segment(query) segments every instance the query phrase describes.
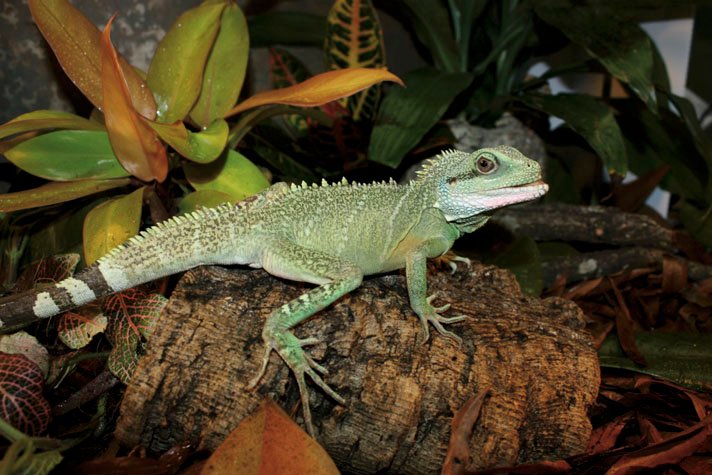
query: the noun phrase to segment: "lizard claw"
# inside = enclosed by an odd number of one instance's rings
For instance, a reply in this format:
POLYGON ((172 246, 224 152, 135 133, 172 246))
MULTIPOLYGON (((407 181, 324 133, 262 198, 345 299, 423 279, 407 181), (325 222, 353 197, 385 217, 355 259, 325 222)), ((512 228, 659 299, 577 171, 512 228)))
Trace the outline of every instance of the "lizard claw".
POLYGON ((309 400, 309 395, 305 379, 305 375, 309 376, 315 384, 319 387, 328 395, 340 404, 345 404, 345 400, 324 381, 321 375, 329 374, 327 369, 315 361, 311 356, 304 352, 303 347, 320 343, 318 339, 314 338, 299 339, 290 332, 285 330, 265 330, 262 335, 265 342, 265 351, 260 368, 255 376, 248 385, 248 389, 254 389, 264 375, 272 350, 276 351, 285 362, 296 378, 299 391, 305 425, 309 434, 313 437, 315 433, 312 421, 309 400))
POLYGON ((435 329, 442 335, 453 340, 461 346, 463 340, 459 336, 443 327, 443 324, 448 324, 460 322, 468 318, 464 315, 449 317, 445 317, 439 314, 451 308, 449 303, 439 307, 432 307, 432 301, 438 296, 438 292, 436 292, 426 298, 426 307, 423 312, 417 312, 421 322, 424 336, 423 343, 427 342, 430 336, 429 327, 431 323, 435 329))

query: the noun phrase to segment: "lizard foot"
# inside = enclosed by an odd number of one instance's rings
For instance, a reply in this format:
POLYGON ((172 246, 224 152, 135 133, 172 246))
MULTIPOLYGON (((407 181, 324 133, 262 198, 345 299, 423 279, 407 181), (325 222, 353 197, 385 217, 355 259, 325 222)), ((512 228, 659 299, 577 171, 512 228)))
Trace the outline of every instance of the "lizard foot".
POLYGON ((429 323, 442 335, 453 340, 460 345, 462 344, 462 338, 456 334, 444 328, 442 324, 448 324, 460 322, 468 318, 463 315, 451 317, 445 317, 439 314, 446 311, 450 308, 450 303, 439 307, 433 307, 431 302, 438 296, 437 292, 426 298, 426 306, 423 312, 418 314, 423 332, 424 336, 423 343, 427 342, 430 336, 429 323))
POLYGON ((305 379, 305 374, 309 376, 315 384, 340 404, 345 404, 345 400, 337 393, 320 376, 328 374, 327 369, 315 361, 303 350, 304 346, 318 344, 319 340, 315 338, 299 339, 287 330, 265 330, 262 335, 265 342, 265 351, 260 369, 256 375, 249 383, 248 389, 254 389, 264 375, 267 367, 272 350, 276 351, 292 371, 297 381, 302 406, 304 421, 308 432, 313 438, 315 433, 312 421, 309 400, 309 395, 305 379))
POLYGON ((464 263, 468 269, 471 267, 471 261, 468 257, 460 256, 451 251, 449 251, 434 260, 440 264, 449 266, 452 275, 456 272, 458 267, 458 262, 464 263))

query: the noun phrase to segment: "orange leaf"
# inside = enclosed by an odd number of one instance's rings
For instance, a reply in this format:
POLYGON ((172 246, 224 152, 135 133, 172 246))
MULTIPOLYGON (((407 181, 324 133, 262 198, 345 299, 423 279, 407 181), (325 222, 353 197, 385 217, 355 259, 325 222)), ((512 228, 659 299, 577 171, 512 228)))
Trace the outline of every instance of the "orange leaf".
POLYGON ((115 16, 111 17, 101 37, 101 70, 103 97, 103 110, 105 117, 105 122, 112 147, 117 158, 125 169, 133 175, 144 181, 156 180, 161 182, 167 177, 168 163, 165 148, 159 140, 155 131, 146 123, 144 119, 134 108, 124 75, 119 65, 117 54, 110 40, 110 29, 115 16))
POLYGON ((402 81, 392 73, 384 69, 354 68, 348 68, 326 72, 315 76, 293 86, 258 93, 242 102, 227 112, 226 117, 230 116, 251 108, 269 104, 283 104, 301 107, 312 107, 321 105, 356 93, 382 81, 391 81, 403 85, 402 81))
MULTIPOLYGON (((63 69, 69 78, 96 107, 101 109, 103 105, 101 78, 100 33, 96 26, 77 9, 65 0, 29 0, 29 6, 33 17, 40 31, 49 44, 63 69)), ((127 82, 135 108, 146 118, 154 119, 156 115, 156 104, 151 92, 142 78, 125 59, 120 57, 119 61, 127 82)))
POLYGON ((339 474, 338 470, 331 459, 321 446, 304 432, 272 400, 266 400, 258 411, 243 420, 206 462, 200 475, 214 475, 240 473, 245 475, 270 474, 294 475, 307 473, 316 475, 339 474))

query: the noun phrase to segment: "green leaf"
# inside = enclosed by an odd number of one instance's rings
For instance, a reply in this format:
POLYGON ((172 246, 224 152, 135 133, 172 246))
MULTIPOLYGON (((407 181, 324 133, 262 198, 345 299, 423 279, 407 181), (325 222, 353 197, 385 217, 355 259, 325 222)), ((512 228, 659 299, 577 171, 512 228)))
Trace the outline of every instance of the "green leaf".
POLYGON ((430 68, 425 68, 407 73, 404 78, 406 88, 391 89, 386 95, 381 105, 371 137, 369 148, 369 159, 393 168, 397 167, 406 153, 419 143, 425 133, 441 118, 457 95, 467 87, 472 80, 472 76, 466 73, 447 73, 430 68))
POLYGON ((25 141, 5 152, 5 157, 16 166, 29 173, 49 180, 60 181, 67 181, 83 179, 101 179, 125 177, 130 175, 117 160, 111 147, 107 133, 103 131, 81 130, 62 130, 44 134, 25 141))
POLYGON ((26 132, 49 129, 69 129, 92 130, 100 131, 105 130, 104 126, 99 123, 67 112, 47 110, 37 110, 19 116, 11 120, 0 126, 0 139, 13 135, 26 132))
POLYGON ((559 29, 574 42, 581 46, 602 63, 613 76, 630 86, 637 96, 645 102, 651 110, 657 109, 655 91, 652 78, 653 72, 653 52, 650 38, 636 22, 622 20, 609 9, 603 15, 594 7, 585 7, 568 1, 565 7, 549 2, 534 2, 536 13, 546 22, 559 29))
POLYGON ((700 155, 704 160, 707 166, 708 177, 708 186, 712 186, 712 156, 712 141, 709 136, 702 128, 693 105, 688 99, 669 93, 668 98, 678 111, 688 130, 700 155))
POLYGON ((446 72, 452 73, 465 70, 460 68, 459 57, 451 26, 451 18, 443 2, 437 1, 425 2, 421 0, 401 0, 405 7, 403 11, 411 20, 413 24, 413 30, 419 39, 429 51, 437 68, 446 72))
POLYGON ((639 332, 635 336, 636 344, 648 363, 648 367, 640 367, 627 358, 620 347, 615 334, 606 338, 599 350, 599 357, 601 365, 605 367, 622 368, 666 379, 688 387, 708 391, 712 390, 712 336, 708 334, 688 333, 677 332, 673 333, 659 332, 639 332))
POLYGON ((108 180, 88 180, 69 182, 49 183, 34 189, 4 194, 0 194, 0 212, 8 212, 55 204, 73 200, 112 189, 128 185, 131 182, 129 178, 108 180))
MULTIPOLYGON (((103 107, 103 96, 101 82, 101 66, 99 45, 100 33, 96 26, 77 9, 65 0, 29 0, 28 4, 34 20, 40 31, 49 44, 66 74, 98 110, 103 107)), ((156 118, 156 103, 142 76, 123 58, 119 59, 134 106, 141 115, 149 119, 156 118)))
POLYGON ((127 195, 112 199, 97 206, 90 211, 85 218, 83 230, 84 242, 84 256, 88 266, 117 246, 138 233, 140 222, 144 188, 142 187, 127 195))
MULTIPOLYGON (((335 0, 327 17, 327 33, 324 49, 327 69, 364 68, 380 68, 385 67, 386 61, 382 38, 382 31, 378 17, 374 8, 369 0, 335 0)), ((370 121, 375 114, 380 98, 381 89, 379 85, 374 85, 366 90, 343 99, 339 102, 349 110, 354 120, 361 120, 370 121)))
POLYGON ((539 250, 535 241, 531 238, 527 236, 520 236, 502 252, 497 255, 492 261, 493 264, 503 268, 509 269, 515 275, 524 294, 533 296, 540 295, 543 289, 543 277, 541 260, 539 250))
POLYGON ((535 94, 529 94, 516 98, 530 107, 561 119, 570 127, 585 139, 590 146, 601 158, 610 174, 624 176, 628 170, 628 164, 625 145, 621 131, 611 110, 603 103, 590 96, 578 94, 559 94, 554 96, 535 94))
POLYGON ((147 82, 156 99, 158 121, 171 123, 186 117, 195 103, 200 93, 205 65, 220 26, 220 16, 226 4, 211 5, 207 4, 190 9, 181 15, 166 34, 159 44, 148 71, 147 82))
POLYGON ((143 339, 150 337, 154 330, 156 323, 161 312, 167 303, 167 299, 159 294, 153 293, 149 294, 140 289, 134 288, 113 295, 107 298, 103 306, 104 313, 108 316, 107 336, 113 347, 107 362, 109 370, 123 382, 128 384, 134 371, 139 357, 138 351, 143 339))
POLYGON ((192 132, 186 129, 183 122, 179 121, 172 124, 163 124, 156 122, 149 123, 162 139, 172 147, 181 155, 190 160, 199 163, 208 163, 216 159, 223 151, 227 142, 229 127, 226 121, 222 119, 216 119, 210 126, 199 132, 192 132))
POLYGON ((191 119, 201 126, 206 127, 216 119, 221 118, 236 102, 243 85, 249 53, 249 37, 245 18, 238 5, 230 3, 222 13, 219 30, 206 64, 200 94, 190 114, 191 119))
POLYGON ((204 189, 206 190, 196 191, 188 194, 182 198, 179 204, 179 214, 184 214, 204 208, 211 208, 227 202, 235 202, 234 198, 230 195, 216 190, 204 189))
POLYGON ((186 163, 184 167, 186 177, 191 185, 198 191, 213 190, 221 192, 231 196, 234 201, 238 201, 255 194, 269 186, 269 182, 258 168, 244 156, 234 150, 230 150, 217 160, 206 165, 198 165, 186 163))
POLYGON ((264 47, 278 45, 323 47, 326 29, 326 20, 324 16, 294 11, 290 12, 279 12, 275 11, 252 16, 247 19, 252 47, 264 47))
POLYGON ((317 182, 317 176, 307 167, 303 165, 289 155, 277 149, 270 146, 255 144, 252 148, 264 161, 279 171, 280 176, 287 178, 290 181, 298 182, 305 181, 309 183, 317 182))
POLYGON ((447 0, 453 27, 454 38, 459 53, 460 67, 461 72, 467 70, 468 66, 471 36, 475 23, 488 3, 488 0, 447 0))
POLYGON ((706 203, 706 209, 701 209, 689 201, 683 200, 680 204, 680 218, 685 228, 699 241, 709 249, 712 249, 712 203, 706 203))

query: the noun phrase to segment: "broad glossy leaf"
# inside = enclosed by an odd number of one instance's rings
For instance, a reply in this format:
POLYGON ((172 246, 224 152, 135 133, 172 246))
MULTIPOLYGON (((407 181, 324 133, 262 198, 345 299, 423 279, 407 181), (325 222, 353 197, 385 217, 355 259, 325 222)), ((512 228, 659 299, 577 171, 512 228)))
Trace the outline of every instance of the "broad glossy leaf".
MULTIPOLYGON (((378 17, 370 0, 335 0, 327 17, 327 33, 324 47, 327 69, 361 68, 380 68, 386 65, 385 53, 383 45, 382 31, 378 17)), ((380 99, 381 91, 379 86, 375 85, 361 92, 342 99, 340 103, 349 110, 354 120, 369 120, 373 118, 380 99)))
POLYGON ((272 11, 256 15, 252 15, 247 18, 251 47, 264 47, 278 45, 323 47, 326 28, 326 21, 323 16, 294 11, 272 11))
MULTIPOLYGON (((101 109, 103 104, 103 95, 101 83, 100 33, 96 26, 66 0, 29 0, 29 6, 33 17, 42 34, 53 50, 61 66, 72 81, 97 108, 101 109)), ((156 105, 151 92, 137 71, 135 71, 122 57, 119 61, 123 70, 135 109, 144 117, 152 120, 156 115, 156 105)))
POLYGON ((452 73, 465 70, 459 67, 458 53, 451 26, 451 19, 444 2, 437 1, 427 2, 420 0, 400 0, 406 6, 404 13, 411 19, 414 31, 418 38, 428 49, 435 65, 440 70, 452 73))
POLYGON ((590 96, 575 94, 541 95, 536 94, 531 94, 518 97, 519 100, 528 106, 564 120, 566 124, 583 137, 602 159, 607 169, 609 174, 624 176, 628 170, 628 163, 625 145, 621 131, 612 112, 607 105, 590 96))
POLYGON ((112 149, 107 132, 103 131, 77 130, 61 130, 44 134, 25 141, 5 152, 5 157, 14 164, 26 172, 49 180, 60 181, 69 181, 81 179, 102 179, 124 177, 130 175, 117 160, 112 149))
POLYGON ((500 267, 508 269, 514 274, 524 294, 533 296, 540 295, 544 287, 541 258, 536 242, 531 237, 525 236, 518 236, 515 241, 493 259, 492 263, 500 267))
POLYGON ((219 30, 205 67, 200 94, 190 114, 191 119, 202 127, 208 127, 215 119, 222 118, 226 112, 235 105, 244 81, 249 53, 249 37, 245 18, 238 5, 230 3, 222 13, 219 30))
POLYGON ((186 163, 184 167, 186 177, 191 185, 198 191, 211 190, 222 192, 232 197, 235 202, 257 193, 269 186, 269 182, 258 168, 244 156, 234 150, 230 150, 219 159, 206 165, 198 165, 186 163))
POLYGON ((699 241, 708 248, 712 249, 712 203, 706 202, 706 209, 702 209, 688 201, 683 200, 680 206, 680 218, 685 228, 699 241))
POLYGON ((284 104, 302 107, 310 107, 322 105, 328 102, 345 97, 365 89, 377 83, 384 81, 391 81, 403 85, 402 81, 395 75, 384 69, 349 68, 326 72, 315 76, 301 83, 290 87, 257 93, 239 104, 228 112, 225 116, 230 116, 251 108, 269 104, 284 104))
POLYGON ((407 87, 402 89, 392 89, 386 95, 382 103, 371 137, 369 148, 369 159, 394 168, 398 166, 406 153, 419 143, 423 136, 442 116, 450 106, 455 97, 466 88, 472 80, 472 75, 465 73, 448 73, 430 68, 425 68, 407 73, 404 78, 407 87))
POLYGON ((199 132, 194 132, 188 131, 182 121, 178 121, 172 124, 163 124, 156 122, 150 122, 149 125, 158 133, 160 137, 180 154, 188 159, 198 163, 208 163, 216 159, 223 151, 227 142, 229 128, 227 123, 222 119, 217 119, 207 128, 199 132))
POLYGON ((186 117, 195 103, 200 93, 205 65, 220 26, 220 16, 225 6, 224 4, 204 4, 186 11, 179 17, 158 45, 147 75, 147 81, 156 98, 158 118, 160 122, 171 123, 186 117))
POLYGON ((129 382, 138 360, 138 351, 143 339, 150 337, 154 330, 156 323, 161 312, 167 303, 167 299, 160 294, 148 293, 138 288, 134 288, 113 295, 107 298, 103 306, 103 311, 108 317, 107 336, 113 347, 107 363, 109 370, 125 383, 129 382))
POLYGON ((652 332, 640 332, 635 335, 636 344, 643 354, 648 363, 647 367, 641 368, 627 358, 621 349, 615 336, 608 336, 599 350, 599 357, 601 365, 605 367, 623 368, 655 376, 673 381, 684 386, 709 391, 712 387, 712 365, 706 364, 712 357, 712 337, 708 334, 652 332))
POLYGON ((629 86, 653 111, 657 108, 652 77, 653 71, 653 53, 650 38, 636 22, 623 20, 608 9, 603 15, 593 7, 581 6, 571 2, 564 6, 554 2, 534 2, 536 12, 543 20, 559 29, 574 42, 586 49, 590 54, 601 62, 612 75, 629 86))
POLYGON ((26 132, 39 130, 54 129, 105 130, 100 123, 66 112, 49 110, 37 110, 19 116, 11 120, 0 126, 0 139, 13 135, 26 132))
POLYGON ((211 208, 227 202, 235 202, 235 199, 230 195, 219 191, 206 189, 205 190, 197 191, 188 194, 179 202, 179 213, 183 214, 195 211, 204 208, 211 208))
POLYGON ((127 178, 109 180, 89 180, 49 183, 33 189, 12 193, 0 194, 0 212, 8 212, 66 202, 108 190, 128 185, 131 180, 127 178))
POLYGON ((274 474, 293 475, 302 474, 325 475, 337 475, 339 471, 325 450, 313 439, 308 436, 282 409, 269 399, 265 399, 263 405, 255 412, 243 420, 216 450, 203 468, 201 475, 216 475, 234 473, 236 467, 240 467, 241 474, 274 474))
POLYGON ((144 188, 140 188, 129 194, 115 198, 101 204, 92 209, 86 216, 83 229, 84 243, 84 257, 88 266, 117 246, 138 233, 140 222, 144 188))
POLYGON ((44 377, 39 367, 25 356, 17 354, 13 355, 2 353, 0 357, 0 417, 11 424, 12 426, 30 436, 40 435, 47 429, 51 415, 51 408, 43 396, 44 377))
POLYGON ((143 181, 164 181, 167 175, 168 163, 165 148, 159 140, 154 130, 148 125, 143 117, 133 108, 130 95, 121 69, 118 62, 118 58, 110 39, 111 26, 114 18, 113 16, 107 24, 101 38, 102 83, 103 97, 103 112, 110 142, 116 156, 126 170, 143 181))

